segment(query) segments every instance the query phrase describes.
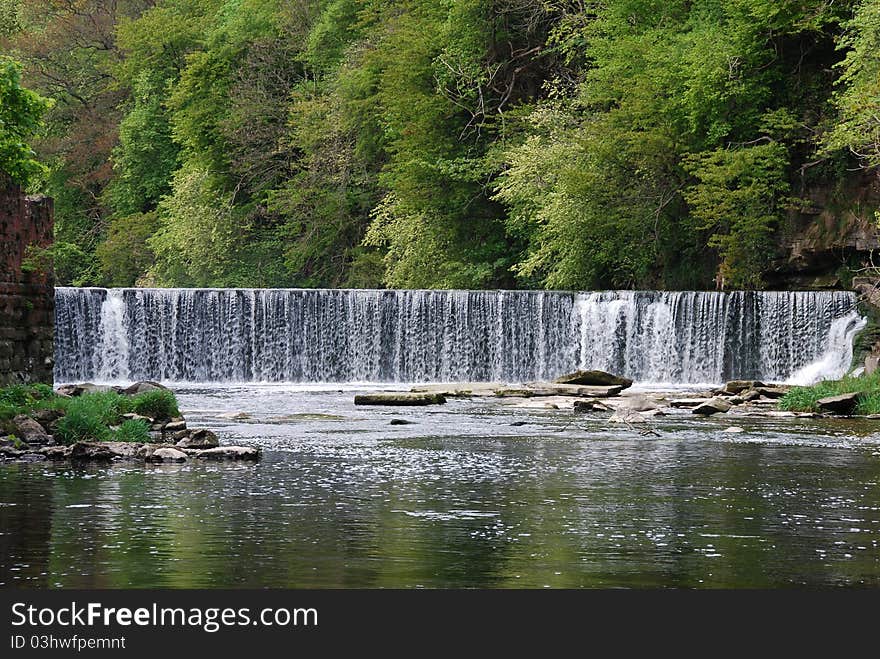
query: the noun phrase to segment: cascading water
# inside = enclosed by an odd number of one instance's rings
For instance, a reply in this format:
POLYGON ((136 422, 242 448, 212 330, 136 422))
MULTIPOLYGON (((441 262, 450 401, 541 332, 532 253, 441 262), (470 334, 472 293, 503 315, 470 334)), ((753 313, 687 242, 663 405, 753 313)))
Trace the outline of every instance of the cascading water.
POLYGON ((56 381, 149 379, 202 382, 235 381, 347 382, 518 381, 548 379, 576 368, 596 368, 626 375, 642 383, 710 383, 732 378, 807 381, 843 375, 851 362, 853 336, 864 324, 856 310, 855 294, 844 292, 590 292, 225 289, 137 289, 57 288, 56 293, 56 381))

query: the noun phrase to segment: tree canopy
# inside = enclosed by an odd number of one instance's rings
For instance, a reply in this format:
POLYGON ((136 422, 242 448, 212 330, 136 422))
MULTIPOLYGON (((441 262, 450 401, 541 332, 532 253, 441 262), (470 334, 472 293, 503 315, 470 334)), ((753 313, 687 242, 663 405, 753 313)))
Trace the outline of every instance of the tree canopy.
MULTIPOLYGON (((791 216, 808 210, 811 190, 845 190, 859 171, 873 173, 880 164, 880 0, 607 0, 600 2, 504 0, 0 0, 0 45, 23 63, 27 85, 55 100, 35 149, 48 169, 40 178, 56 199, 60 282, 103 285, 604 288, 608 287, 761 288, 791 216)), ((13 112, 23 130, 33 131, 43 103, 22 91, 33 107, 4 102, 0 113, 13 112)), ((19 166, 37 173, 30 155, 19 166)))

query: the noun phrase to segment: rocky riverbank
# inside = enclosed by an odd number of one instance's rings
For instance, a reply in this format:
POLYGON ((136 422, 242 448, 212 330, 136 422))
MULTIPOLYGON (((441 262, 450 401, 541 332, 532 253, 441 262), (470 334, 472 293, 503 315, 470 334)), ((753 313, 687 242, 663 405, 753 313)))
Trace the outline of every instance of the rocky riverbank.
POLYGON ((191 429, 176 407, 176 401, 169 389, 156 382, 138 382, 126 387, 109 387, 87 383, 60 386, 54 393, 36 389, 29 395, 21 392, 23 412, 0 424, 0 445, 0 461, 86 460, 91 461, 138 461, 146 463, 183 462, 190 460, 216 460, 253 461, 259 459, 261 452, 257 447, 235 446, 221 446, 217 435, 207 428, 191 429), (132 407, 153 413, 123 412, 118 410, 132 407), (81 403, 89 403, 78 407, 71 401, 82 397, 81 403), (95 407, 96 412, 84 413, 82 407, 95 407), (114 407, 114 397, 118 401, 131 401, 114 407))

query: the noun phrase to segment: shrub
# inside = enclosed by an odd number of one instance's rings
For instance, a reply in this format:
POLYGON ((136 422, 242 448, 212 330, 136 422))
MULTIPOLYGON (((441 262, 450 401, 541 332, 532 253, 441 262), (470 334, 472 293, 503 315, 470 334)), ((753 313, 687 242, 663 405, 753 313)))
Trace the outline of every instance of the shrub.
POLYGON ((153 390, 136 395, 131 398, 131 406, 134 412, 140 415, 150 417, 154 419, 169 419, 180 415, 176 398, 172 392, 167 390, 153 390))
POLYGON ((150 441, 149 430, 147 425, 144 421, 130 419, 123 422, 113 435, 113 440, 120 442, 127 442, 146 443, 150 441))

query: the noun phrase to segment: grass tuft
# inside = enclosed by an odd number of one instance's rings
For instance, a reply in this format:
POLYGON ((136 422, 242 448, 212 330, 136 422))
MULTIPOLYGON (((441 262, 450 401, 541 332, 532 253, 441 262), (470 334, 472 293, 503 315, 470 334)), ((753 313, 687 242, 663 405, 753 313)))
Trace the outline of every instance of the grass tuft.
POLYGON ((779 409, 793 411, 816 412, 820 411, 816 403, 822 398, 849 393, 862 392, 863 396, 855 410, 856 414, 880 414, 880 370, 868 376, 854 377, 845 377, 840 380, 823 381, 807 387, 795 387, 782 398, 779 403, 779 409))

